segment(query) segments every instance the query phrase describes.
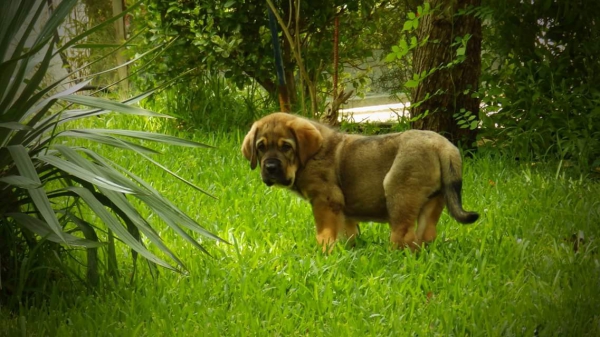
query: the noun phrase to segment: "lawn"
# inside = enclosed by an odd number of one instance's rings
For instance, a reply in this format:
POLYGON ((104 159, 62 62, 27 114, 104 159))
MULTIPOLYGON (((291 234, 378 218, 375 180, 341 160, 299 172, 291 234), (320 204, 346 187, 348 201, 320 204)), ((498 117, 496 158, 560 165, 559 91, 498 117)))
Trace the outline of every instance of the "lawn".
MULTIPOLYGON (((214 149, 163 148, 164 154, 158 160, 213 194, 217 199, 207 197, 124 152, 111 150, 113 156, 148 181, 204 226, 229 241, 231 245, 203 241, 213 257, 208 257, 162 226, 160 235, 188 267, 187 274, 175 273, 163 269, 157 279, 152 279, 143 263, 134 283, 123 281, 115 289, 95 295, 66 291, 58 285, 41 305, 22 308, 20 313, 1 312, 0 333, 9 336, 397 336, 549 336, 600 336, 600 264, 598 250, 600 215, 600 184, 596 181, 578 178, 557 164, 527 163, 484 155, 464 161, 464 204, 466 209, 479 211, 482 217, 473 225, 461 225, 444 213, 440 221, 437 241, 418 254, 390 249, 388 225, 361 224, 361 236, 356 249, 337 247, 331 255, 324 255, 316 245, 312 216, 309 204, 287 191, 263 186, 257 171, 251 171, 239 148, 245 132, 241 132, 180 135, 219 147, 214 149), (573 239, 573 234, 584 236, 580 243, 573 239)), ((124 259, 121 268, 125 280, 131 269, 130 259, 124 259)), ((129 254, 123 246, 121 254, 129 254)))

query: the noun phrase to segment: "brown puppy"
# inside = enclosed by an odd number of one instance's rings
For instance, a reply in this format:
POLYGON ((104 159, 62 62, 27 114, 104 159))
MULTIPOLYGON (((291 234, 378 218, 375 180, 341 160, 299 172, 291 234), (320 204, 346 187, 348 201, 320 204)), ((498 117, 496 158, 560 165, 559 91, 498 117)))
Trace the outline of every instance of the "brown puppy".
POLYGON ((436 236, 436 225, 446 204, 452 217, 462 223, 472 223, 480 217, 477 213, 465 211, 462 207, 461 197, 462 181, 462 163, 459 150, 444 137, 434 132, 412 130, 404 132, 379 136, 365 136, 340 133, 322 124, 287 113, 274 113, 255 122, 243 141, 242 153, 250 162, 252 170, 260 164, 262 180, 268 186, 277 185, 286 187, 296 192, 311 203, 316 224, 317 240, 324 249, 342 237, 352 240, 358 235, 358 221, 388 222, 391 229, 391 241, 400 248, 409 247, 414 250, 423 243, 432 241, 436 236))

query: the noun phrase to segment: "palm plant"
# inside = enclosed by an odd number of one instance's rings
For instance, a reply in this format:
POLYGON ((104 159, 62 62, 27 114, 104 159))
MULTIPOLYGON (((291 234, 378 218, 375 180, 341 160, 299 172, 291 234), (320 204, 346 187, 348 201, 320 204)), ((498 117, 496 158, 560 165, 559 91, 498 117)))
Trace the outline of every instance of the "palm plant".
POLYGON ((32 32, 47 3, 39 0, 12 0, 2 7, 0 19, 0 285, 0 290, 21 295, 28 273, 25 261, 44 243, 59 246, 77 246, 86 248, 87 274, 89 284, 98 285, 100 258, 97 251, 101 246, 105 252, 107 272, 117 275, 117 258, 114 241, 118 240, 130 247, 134 264, 139 254, 153 266, 158 265, 171 269, 182 270, 185 266, 161 239, 151 223, 144 218, 134 204, 141 202, 175 232, 200 250, 206 252, 202 245, 192 236, 192 232, 211 239, 222 240, 202 227, 138 176, 86 147, 64 145, 62 139, 75 137, 127 150, 141 156, 201 192, 198 187, 164 167, 150 157, 155 151, 132 140, 133 139, 196 147, 205 145, 171 136, 141 131, 98 129, 69 129, 67 122, 113 112, 129 115, 167 117, 132 105, 152 93, 147 92, 122 102, 76 93, 91 82, 92 75, 80 78, 66 89, 59 89, 70 82, 68 77, 49 81, 47 74, 52 58, 74 47, 90 34, 117 19, 116 17, 57 46, 58 38, 57 29, 76 5, 77 0, 63 0, 51 13, 49 18, 36 35, 32 32), (152 242, 171 262, 166 261, 148 249, 143 242, 152 242), (88 108, 75 109, 76 105, 88 108))

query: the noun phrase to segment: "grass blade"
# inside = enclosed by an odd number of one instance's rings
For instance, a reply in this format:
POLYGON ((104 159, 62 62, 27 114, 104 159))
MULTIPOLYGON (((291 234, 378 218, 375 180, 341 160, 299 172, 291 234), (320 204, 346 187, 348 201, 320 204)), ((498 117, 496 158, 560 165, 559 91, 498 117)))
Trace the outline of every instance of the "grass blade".
MULTIPOLYGON (((111 202, 111 208, 126 222, 131 233, 133 229, 131 226, 138 228, 145 235, 160 249, 179 264, 184 267, 183 263, 164 245, 158 234, 139 214, 123 194, 110 190, 99 187, 99 191, 111 202)), ((108 166, 104 167, 93 164, 79 154, 71 148, 64 146, 57 146, 58 150, 68 159, 74 162, 81 167, 107 179, 113 178, 117 183, 124 185, 134 185, 118 172, 108 166)))
POLYGON ((44 26, 39 34, 36 44, 52 36, 59 26, 69 15, 77 3, 77 0, 62 0, 58 5, 52 12, 51 16, 44 26))
POLYGON ((57 42, 58 38, 55 38, 48 44, 48 48, 42 60, 37 67, 34 74, 29 80, 20 82, 15 81, 13 85, 16 88, 20 88, 21 83, 26 83, 26 86, 22 90, 18 98, 13 103, 13 105, 8 110, 7 116, 9 120, 14 120, 23 121, 29 107, 35 104, 36 100, 32 99, 33 94, 38 89, 41 82, 47 75, 51 60, 52 60, 51 55, 54 44, 57 42))
MULTIPOLYGON (((99 191, 108 199, 99 199, 104 205, 112 209, 127 225, 129 231, 139 242, 139 230, 154 244, 164 253, 185 269, 185 265, 163 242, 156 231, 144 220, 138 212, 123 194, 110 190, 99 187, 99 191)), ((131 182, 115 170, 108 166, 103 167, 92 163, 80 155, 74 149, 64 146, 57 146, 57 148, 66 158, 85 169, 93 173, 106 179, 112 179, 118 184, 132 186, 131 182)), ((139 194, 145 194, 141 190, 139 194)))
POLYGON ((0 60, 4 60, 14 36, 18 33, 20 27, 19 23, 24 22, 29 11, 25 9, 26 1, 11 1, 3 8, 2 19, 0 22, 0 60), (12 20, 8 19, 12 17, 12 20))
MULTIPOLYGON (((148 206, 160 216, 167 224, 171 225, 175 221, 185 227, 195 232, 214 240, 226 243, 226 241, 204 229, 178 209, 167 199, 161 196, 159 192, 154 189, 148 184, 122 167, 113 163, 109 164, 105 159, 94 152, 83 148, 83 151, 94 158, 98 162, 104 165, 104 169, 111 172, 110 177, 117 183, 124 185, 131 183, 126 177, 122 175, 111 166, 113 166, 124 172, 135 180, 146 189, 146 193, 138 193, 134 195, 148 206)), ((174 230, 179 232, 176 224, 174 230)), ((206 252, 203 247, 199 249, 206 252)))
POLYGON ((138 186, 134 183, 124 177, 118 172, 109 166, 106 166, 104 162, 98 162, 98 164, 93 164, 86 158, 80 155, 75 149, 65 146, 55 146, 65 158, 79 166, 119 185, 126 187, 136 194, 148 194, 148 191, 138 186))
POLYGON ((179 235, 189 242, 198 249, 210 256, 212 256, 209 252, 192 237, 184 230, 181 228, 169 217, 164 214, 158 213, 160 217, 164 220, 167 225, 171 228, 179 235))
MULTIPOLYGON (((22 120, 27 120, 29 116, 30 116, 44 110, 45 107, 54 100, 75 93, 89 84, 93 80, 87 80, 69 87, 69 88, 53 95, 40 101, 29 109, 23 116, 22 120)), ((51 118, 56 118, 60 116, 60 114, 54 114, 48 117, 51 118)), ((32 101, 37 101, 36 99, 32 101)))
POLYGON ((115 242, 114 235, 113 231, 109 228, 107 232, 108 236, 107 259, 107 274, 113 278, 115 284, 118 284, 119 272, 118 264, 117 260, 115 242))

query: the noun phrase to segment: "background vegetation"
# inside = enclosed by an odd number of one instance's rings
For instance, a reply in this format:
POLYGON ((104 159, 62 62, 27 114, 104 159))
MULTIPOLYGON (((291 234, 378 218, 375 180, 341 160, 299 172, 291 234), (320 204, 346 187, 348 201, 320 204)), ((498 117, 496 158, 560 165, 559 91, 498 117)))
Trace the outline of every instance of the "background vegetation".
MULTIPOLYGON (((450 122, 477 133, 477 145, 465 163, 465 204, 484 215, 474 226, 461 226, 443 214, 438 241, 417 255, 389 249, 387 226, 364 223, 358 248, 349 250, 339 247, 330 257, 321 254, 315 244, 309 205, 291 194, 263 186, 239 153, 241 141, 253 119, 278 109, 266 3, 259 1, 155 1, 130 4, 124 16, 130 21, 128 40, 112 42, 108 6, 84 7, 93 20, 79 20, 72 35, 56 35, 61 22, 51 20, 40 38, 15 50, 14 43, 23 31, 6 19, 19 5, 45 9, 48 3, 22 0, 2 12, 0 27, 0 83, 13 83, 0 88, 0 194, 0 336, 27 335, 304 335, 599 335, 600 327, 598 242, 600 139, 598 32, 600 5, 559 0, 528 3, 488 0, 453 14, 475 16, 482 21, 481 72, 477 89, 468 93, 482 102, 478 114, 454 113, 450 122), (64 52, 69 76, 58 81, 46 78, 47 64, 37 61, 64 52), (126 46, 129 90, 124 90, 112 57, 126 46), (49 156, 77 165, 77 169, 49 165, 49 156), (34 170, 25 174, 18 159, 28 158, 34 170), (105 181, 136 191, 108 190, 105 181), (43 205, 31 195, 45 195, 49 203, 43 205), (155 267, 172 262, 177 272, 155 267), (89 190, 101 205, 82 197, 89 190), (95 90, 74 93, 92 83, 95 90), (66 80, 77 84, 62 92, 66 80), (197 149, 202 143, 215 148, 197 149)), ((288 83, 296 112, 309 115, 310 90, 317 94, 321 112, 331 94, 333 18, 340 18, 340 59, 343 83, 353 83, 358 95, 383 84, 392 94, 407 93, 426 77, 413 75, 414 37, 426 5, 419 1, 274 1, 294 37, 292 44, 280 34, 288 83), (369 82, 370 68, 361 68, 367 56, 387 63, 385 84, 369 82), (302 55, 301 64, 293 55, 293 48, 302 55)), ((460 52, 470 41, 464 36, 450 44, 452 59, 439 68, 462 63, 460 52)), ((342 129, 367 133, 388 132, 379 125, 358 125, 345 121, 342 129)), ((53 11, 72 21, 75 0, 65 0, 53 11)), ((410 128, 410 120, 403 118, 392 130, 410 128)), ((431 15, 440 15, 440 7, 433 7, 431 15)))
MULTIPOLYGON (((552 159, 576 161, 576 166, 587 172, 598 166, 600 121, 598 106, 598 78, 600 63, 596 62, 598 28, 593 18, 600 13, 600 5, 560 0, 537 1, 530 4, 489 0, 484 0, 479 7, 467 6, 451 14, 460 17, 467 14, 476 16, 482 22, 481 71, 479 89, 468 93, 481 101, 481 112, 472 111, 476 122, 462 110, 449 123, 476 129, 479 145, 483 142, 501 152, 527 160, 552 159)), ((417 1, 391 1, 354 1, 302 3, 300 17, 303 23, 299 36, 302 43, 295 47, 302 52, 305 65, 318 95, 321 108, 332 92, 333 60, 332 56, 333 16, 340 16, 340 63, 346 72, 346 83, 352 82, 360 95, 372 87, 385 86, 391 93, 410 92, 417 84, 413 73, 412 54, 422 41, 415 40, 415 31, 421 16, 416 8, 424 5, 417 1), (355 72, 367 56, 383 60, 391 52, 398 55, 399 60, 391 62, 383 77, 384 83, 369 83, 370 68, 355 72)), ((255 82, 273 97, 277 82, 267 26, 266 5, 258 2, 232 2, 186 2, 183 7, 167 2, 151 3, 137 14, 150 28, 145 36, 145 45, 177 38, 172 48, 164 53, 164 58, 143 76, 144 81, 154 81, 188 69, 212 69, 201 76, 216 76, 240 87, 255 82)), ((298 67, 290 51, 283 48, 286 76, 293 97, 308 99, 298 67)), ((456 56, 441 68, 461 63, 461 48, 468 48, 468 36, 459 35, 450 48, 456 56)), ((286 0, 277 4, 285 18, 296 20, 286 0)), ((303 114, 309 113, 296 103, 294 110, 303 114)), ((282 45, 288 41, 280 34, 282 45)), ((295 27, 294 22, 289 20, 289 27, 295 27)), ((441 9, 432 8, 433 15, 441 9)), ((431 97, 439 87, 430 91, 431 97)))
POLYGON ((484 136, 493 139, 501 149, 509 149, 513 154, 522 158, 548 158, 569 159, 585 170, 600 165, 600 129, 599 88, 600 64, 597 59, 599 44, 593 43, 600 35, 600 27, 594 23, 593 17, 600 12, 600 4, 565 1, 537 1, 525 4, 518 1, 491 1, 484 15, 486 22, 484 44, 481 97, 486 106, 482 115, 484 136))

